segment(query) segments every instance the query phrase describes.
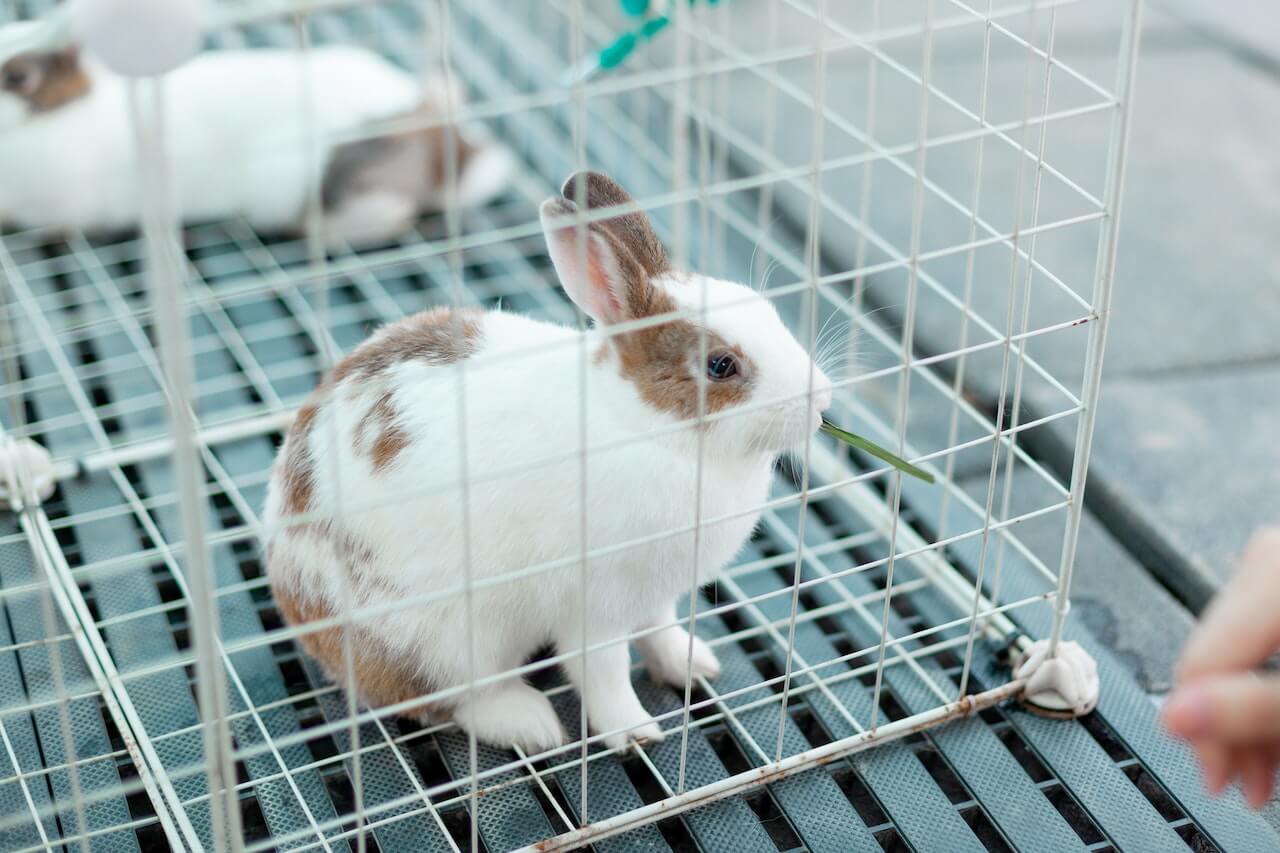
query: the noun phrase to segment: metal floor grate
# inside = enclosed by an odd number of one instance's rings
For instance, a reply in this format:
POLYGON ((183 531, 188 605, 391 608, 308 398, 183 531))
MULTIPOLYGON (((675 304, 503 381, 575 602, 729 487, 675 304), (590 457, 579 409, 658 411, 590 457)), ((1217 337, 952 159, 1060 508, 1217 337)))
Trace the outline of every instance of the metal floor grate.
MULTIPOLYGON (((156 813, 151 788, 167 783, 200 842, 208 843, 207 791, 195 700, 173 470, 155 450, 167 428, 137 239, 101 241, 28 232, 3 236, 0 270, 10 285, 20 381, 3 389, 0 418, 13 431, 8 404, 21 404, 29 436, 83 469, 46 503, 47 527, 22 529, 6 514, 0 523, 0 850, 60 849, 62 839, 84 838, 93 850, 160 850, 179 813, 156 813), (77 588, 103 647, 88 649, 51 600, 50 572, 63 575, 77 588), (163 779, 149 778, 113 721, 124 715, 144 731, 163 779), (88 659, 103 663, 132 706, 120 710, 88 659)), ((451 299, 453 279, 439 221, 429 219, 399 244, 365 255, 335 253, 317 287, 299 284, 310 262, 302 242, 266 239, 237 221, 187 228, 198 419, 208 436, 206 508, 223 631, 246 841, 249 849, 354 849, 357 788, 365 811, 366 850, 465 850, 474 821, 483 850, 499 853, 669 797, 679 784, 683 695, 636 674, 642 700, 676 734, 656 746, 590 761, 589 815, 579 814, 582 771, 576 746, 543 761, 481 747, 482 795, 469 810, 468 744, 456 728, 376 718, 351 728, 346 700, 289 639, 262 640, 283 627, 258 561, 258 512, 280 432, 261 423, 296 405, 316 385, 326 344, 349 350, 375 325, 451 299)), ((1235 798, 1206 799, 1187 752, 1156 732, 1154 707, 1110 654, 1077 625, 1067 630, 1097 657, 1104 682, 1099 710, 1078 722, 1050 722, 1011 706, 995 707, 596 843, 600 851, 885 850, 1256 850, 1276 846, 1275 836, 1235 798)), ((693 690, 686 787, 708 784, 772 760, 797 555, 802 586, 795 628, 795 678, 780 735, 787 756, 957 698, 969 615, 938 586, 938 561, 972 584, 979 546, 975 536, 957 538, 930 560, 898 559, 893 579, 888 664, 878 709, 872 699, 889 549, 882 481, 869 474, 851 487, 811 498, 798 550, 799 507, 780 500, 739 562, 699 600, 698 633, 716 647, 724 673, 693 690)), ((496 130, 518 147, 528 169, 504 200, 468 216, 462 233, 509 233, 505 241, 467 247, 460 255, 467 296, 477 302, 569 321, 533 222, 535 206, 570 168, 563 106, 494 116, 496 130)), ((456 57, 459 72, 490 103, 541 90, 564 32, 562 3, 502 19, 487 0, 457 10, 454 25, 478 51, 456 57)), ((669 137, 669 112, 630 92, 635 110, 612 112, 589 152, 641 193, 670 187, 670 158, 651 141, 669 137)), ((762 234, 749 228, 754 189, 717 207, 717 225, 689 241, 689 255, 743 280, 754 280, 753 251, 764 240, 785 266, 803 256, 803 243, 784 221, 762 234)), ((1029 636, 1048 633, 1056 576, 1010 535, 1016 517, 1005 520, 1003 580, 986 578, 983 588, 1029 636)), ((420 19, 397 5, 315 15, 315 37, 335 40, 356 32, 411 65, 418 60, 420 19)), ((907 484, 900 516, 905 530, 924 544, 983 527, 981 507, 907 484)), ((979 637, 969 690, 997 687, 1009 678, 997 661, 1005 642, 979 637)), ((287 43, 290 25, 264 22, 218 34, 217 45, 287 43)), ((577 700, 550 668, 530 674, 574 731, 577 700)), ((841 404, 891 435, 890 418, 871 399, 841 404)), ((794 494, 798 484, 782 471, 777 494, 794 494)), ((887 346, 868 320, 869 349, 887 346)), ((1023 452, 1020 463, 1051 479, 1023 452)))

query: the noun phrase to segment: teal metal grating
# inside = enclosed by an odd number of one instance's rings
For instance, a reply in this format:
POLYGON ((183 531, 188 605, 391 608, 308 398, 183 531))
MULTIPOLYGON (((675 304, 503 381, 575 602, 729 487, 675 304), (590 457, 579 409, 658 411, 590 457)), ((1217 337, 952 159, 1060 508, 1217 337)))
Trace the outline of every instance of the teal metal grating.
MULTIPOLYGON (((47 532, 0 517, 0 849, 150 849, 210 842, 205 764, 196 708, 173 471, 162 453, 128 453, 166 437, 167 425, 139 240, 30 233, 4 234, 0 249, 15 339, 4 346, 21 376, 3 391, 0 421, 84 469, 44 504, 47 532), (103 645, 87 651, 56 605, 50 571, 70 578, 103 645)), ((204 455, 207 506, 238 770, 237 791, 248 849, 455 850, 507 851, 663 800, 680 787, 682 694, 635 674, 642 700, 671 733, 662 744, 590 760, 585 815, 578 748, 538 759, 480 746, 483 797, 470 799, 468 740, 454 728, 375 718, 350 725, 348 703, 289 639, 266 586, 257 552, 259 508, 280 431, 233 428, 296 405, 318 380, 326 335, 345 351, 382 323, 452 298, 453 280, 442 221, 424 220, 418 232, 371 254, 334 253, 323 278, 307 281, 309 257, 302 242, 267 238, 234 221, 190 227, 185 236, 199 423, 221 433, 204 455)), ((1082 627, 1067 629, 1097 657, 1105 684, 1099 710, 1078 722, 1049 722, 1004 704, 593 843, 599 850, 1255 850, 1276 847, 1275 835, 1236 798, 1207 799, 1186 750, 1159 735, 1151 702, 1082 627)), ((885 505, 885 478, 866 474, 859 503, 816 480, 802 529, 793 471, 778 475, 778 501, 740 561, 699 598, 698 632, 722 658, 722 678, 694 686, 684 771, 686 789, 696 789, 841 738, 873 725, 911 718, 958 696, 969 616, 922 561, 897 558, 890 600, 888 663, 878 708, 872 699, 891 548, 888 530, 865 501, 885 505), (784 719, 778 719, 792 589, 801 583, 793 646, 797 670, 784 719)), ((567 4, 526 4, 504 15, 495 2, 451 6, 456 66, 528 167, 506 198, 464 218, 464 234, 497 235, 459 253, 467 299, 572 322, 531 223, 537 204, 571 168, 571 105, 526 103, 564 63, 567 4)), ((643 198, 672 187, 670 86, 593 101, 587 152, 643 198)), ((761 189, 751 186, 689 208, 684 247, 695 265, 754 282, 757 249, 793 273, 805 235, 793 220, 753 229, 761 189)), ((980 509, 908 483, 899 519, 971 584, 981 561, 978 537, 938 541, 985 525, 980 509)), ((315 40, 364 40, 412 67, 421 62, 423 20, 412 5, 367 5, 310 16, 315 40)), ((1002 581, 984 576, 986 591, 1026 635, 1046 637, 1052 623, 1053 574, 1005 533, 1002 581)), ((292 43, 292 24, 268 18, 212 34, 214 47, 292 43)), ((730 134, 706 140, 706 165, 725 181, 742 176, 750 145, 730 134)), ((997 641, 978 636, 970 691, 997 687, 1010 677, 997 660, 1014 634, 997 641)), ((532 674, 574 731, 579 714, 576 700, 550 668, 532 674)), ((842 416, 861 419, 879 403, 849 395, 842 416)), ((783 292, 776 302, 800 326, 802 299, 783 292)), ((655 215, 667 241, 680 215, 670 209, 655 215)), ((827 299, 818 319, 839 315, 840 301, 827 299)), ((889 348, 871 331, 867 349, 889 348)))

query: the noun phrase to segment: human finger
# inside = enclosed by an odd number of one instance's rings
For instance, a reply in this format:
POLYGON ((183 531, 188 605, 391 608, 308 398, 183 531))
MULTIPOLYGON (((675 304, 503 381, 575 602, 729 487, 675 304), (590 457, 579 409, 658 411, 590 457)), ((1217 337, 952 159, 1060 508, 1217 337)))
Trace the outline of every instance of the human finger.
POLYGON ((1193 744, 1201 770, 1203 783, 1208 791, 1215 796, 1219 796, 1231 781, 1234 775, 1234 762, 1229 747, 1217 741, 1201 741, 1193 744))
POLYGON ((1174 735, 1193 741, 1213 741, 1242 744, 1280 741, 1280 677, 1245 673, 1203 679, 1175 689, 1163 707, 1161 714, 1164 725, 1174 735))
POLYGON ((1269 745, 1255 745, 1242 756, 1240 766, 1240 786, 1249 805, 1256 810, 1264 807, 1269 800, 1274 789, 1274 774, 1275 770, 1274 753, 1269 745))
POLYGON ((1177 666, 1176 679, 1179 684, 1184 684, 1209 674, 1241 671, 1255 667, 1268 658, 1280 644, 1280 528, 1267 528, 1256 533, 1245 548, 1232 579, 1210 604, 1185 646, 1177 666))

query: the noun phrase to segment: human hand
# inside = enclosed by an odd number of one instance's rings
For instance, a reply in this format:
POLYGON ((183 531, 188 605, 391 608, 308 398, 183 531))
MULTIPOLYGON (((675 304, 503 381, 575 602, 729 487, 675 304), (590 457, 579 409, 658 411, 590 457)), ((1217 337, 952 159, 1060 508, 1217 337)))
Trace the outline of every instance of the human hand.
POLYGON ((1175 687, 1162 712, 1165 727, 1172 733, 1189 741, 1198 754, 1207 788, 1217 795, 1237 777, 1250 804, 1255 808, 1263 807, 1273 793, 1275 772, 1280 763, 1280 674, 1260 674, 1256 671, 1280 646, 1280 528, 1267 528, 1256 533, 1243 553, 1234 577, 1208 607, 1184 649, 1175 674, 1175 687))

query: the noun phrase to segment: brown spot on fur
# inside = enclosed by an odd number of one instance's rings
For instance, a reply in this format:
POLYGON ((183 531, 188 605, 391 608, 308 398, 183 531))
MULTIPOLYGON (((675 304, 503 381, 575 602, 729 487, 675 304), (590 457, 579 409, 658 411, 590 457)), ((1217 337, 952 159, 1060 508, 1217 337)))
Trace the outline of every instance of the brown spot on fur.
MULTIPOLYGON (((393 653, 372 633, 357 624, 350 626, 333 626, 300 634, 297 639, 310 656, 319 662, 331 680, 340 685, 346 685, 345 634, 350 630, 350 647, 357 690, 362 700, 370 707, 380 707, 405 702, 430 693, 435 689, 416 671, 393 658, 393 653)), ((320 620, 332 619, 339 616, 330 605, 295 593, 281 586, 273 586, 275 600, 280 613, 288 625, 299 627, 320 620)))
POLYGON ((314 403, 308 403, 299 410, 288 432, 282 463, 283 467, 281 476, 283 508, 288 515, 302 514, 309 509, 314 488, 314 467, 309 444, 311 431, 318 409, 314 403))
POLYGON ((448 125, 437 125, 338 145, 333 151, 326 166, 321 189, 322 205, 328 210, 336 209, 345 200, 372 191, 393 191, 413 197, 424 210, 443 197, 452 162, 454 181, 460 181, 470 162, 480 149, 463 138, 456 128, 448 125))
POLYGON ((397 427, 392 426, 385 429, 374 443, 373 452, 373 465, 375 472, 381 471, 388 466, 408 443, 407 437, 403 431, 397 427))
MULTIPOLYGON (((669 260, 664 247, 654 231, 646 214, 640 210, 621 214, 598 222, 639 264, 650 278, 669 270, 669 260)), ((633 204, 634 200, 629 193, 609 177, 598 172, 584 171, 570 176, 561 188, 561 196, 580 207, 579 201, 585 199, 586 209, 595 210, 633 204)))
POLYGON ((329 519, 318 521, 310 521, 291 527, 287 533, 292 536, 308 536, 331 543, 337 555, 347 569, 354 571, 360 570, 362 566, 371 564, 375 558, 374 550, 348 532, 337 529, 335 523, 329 519))
MULTIPOLYGON (((419 360, 436 365, 451 363, 469 357, 479 346, 481 332, 480 311, 470 309, 452 309, 443 307, 422 312, 385 327, 338 363, 312 396, 299 410, 289 430, 281 458, 282 507, 285 515, 298 515, 311 509, 315 483, 315 465, 310 448, 310 436, 319 408, 333 392, 333 386, 347 378, 372 379, 404 361, 419 360)), ((376 471, 384 470, 409 443, 408 434, 394 421, 395 413, 390 404, 391 394, 381 396, 369 414, 375 419, 367 423, 369 416, 360 421, 353 437, 359 447, 363 446, 365 430, 374 425, 381 428, 370 449, 376 471)))
POLYGON ((356 426, 356 444, 357 448, 367 446, 375 473, 380 472, 390 465, 404 448, 408 446, 409 440, 407 433, 396 421, 396 412, 392 404, 393 392, 387 391, 381 395, 356 426), (376 429, 377 433, 370 445, 366 440, 366 436, 376 429))
POLYGON ((467 168, 468 163, 477 152, 477 148, 466 141, 452 128, 441 126, 422 130, 419 146, 426 151, 431 169, 431 176, 435 187, 439 190, 445 187, 450 178, 450 162, 455 163, 453 180, 458 181, 467 168))
POLYGON ((37 113, 52 110, 85 95, 90 89, 90 81, 79 62, 78 49, 71 47, 58 52, 29 53, 13 57, 0 67, 0 88, 26 100, 32 111, 37 113))
POLYGON ((374 570, 375 552, 371 546, 346 530, 340 529, 332 519, 297 524, 285 532, 292 537, 308 537, 329 543, 350 584, 350 592, 357 603, 366 604, 379 598, 395 600, 403 595, 403 591, 374 570))
POLYGON ((453 363, 472 356, 478 347, 481 333, 481 313, 477 310, 440 307, 417 314, 385 327, 357 348, 336 365, 332 373, 332 382, 340 382, 349 377, 368 379, 378 376, 397 364, 413 360, 421 360, 434 365, 453 363))
MULTIPOLYGON (((706 381, 704 414, 712 414, 745 402, 750 396, 751 380, 757 367, 739 347, 730 345, 714 332, 702 329, 688 320, 674 319, 664 323, 613 336, 612 346, 618 357, 621 375, 634 383, 645 401, 660 411, 668 412, 683 420, 695 418, 699 415, 699 385, 704 372, 702 336, 706 336, 705 353, 710 354, 723 351, 731 352, 738 361, 739 374, 726 382, 706 381)), ((678 307, 668 294, 654 287, 655 316, 676 311, 678 307)))

